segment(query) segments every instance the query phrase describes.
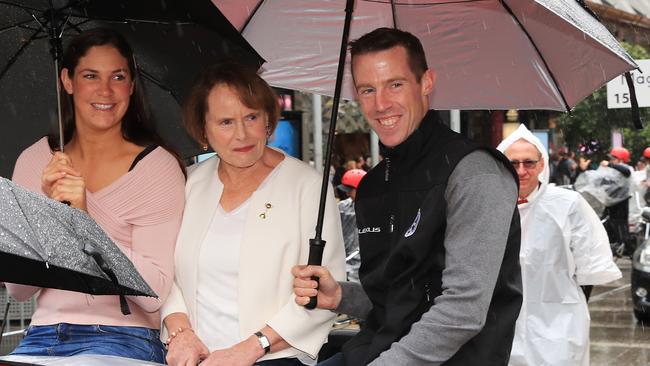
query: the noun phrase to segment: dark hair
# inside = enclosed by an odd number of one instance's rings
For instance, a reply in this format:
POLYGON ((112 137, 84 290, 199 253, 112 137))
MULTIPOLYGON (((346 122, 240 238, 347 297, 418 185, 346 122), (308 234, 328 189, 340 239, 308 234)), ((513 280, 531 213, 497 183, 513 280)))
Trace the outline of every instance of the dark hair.
MULTIPOLYGON (((143 86, 135 61, 133 50, 125 38, 119 33, 113 29, 100 27, 84 31, 72 39, 62 56, 61 68, 66 68, 71 78, 74 74, 80 59, 85 56, 91 47, 100 46, 110 46, 115 48, 127 61, 130 75, 134 84, 134 89, 129 101, 129 105, 121 123, 122 134, 125 140, 141 146, 156 144, 164 147, 172 152, 169 148, 165 147, 156 130, 154 121, 148 106, 145 102, 143 86)), ((73 97, 61 87, 61 101, 64 144, 69 142, 72 138, 76 129, 73 97)), ((48 140, 51 150, 59 150, 58 132, 49 135, 48 140)))
POLYGON ((428 68, 426 58, 423 47, 419 39, 411 33, 391 28, 383 28, 378 28, 349 43, 351 57, 353 60, 355 56, 387 50, 397 46, 403 46, 407 53, 409 66, 418 81, 428 68))
POLYGON ((248 108, 262 110, 266 113, 269 125, 269 133, 273 132, 280 116, 280 108, 277 95, 269 85, 257 74, 256 70, 239 63, 227 62, 210 65, 200 73, 194 83, 184 106, 184 123, 189 135, 201 144, 208 143, 205 134, 205 118, 208 110, 207 99, 210 92, 216 85, 225 85, 231 87, 239 97, 241 102, 248 108))

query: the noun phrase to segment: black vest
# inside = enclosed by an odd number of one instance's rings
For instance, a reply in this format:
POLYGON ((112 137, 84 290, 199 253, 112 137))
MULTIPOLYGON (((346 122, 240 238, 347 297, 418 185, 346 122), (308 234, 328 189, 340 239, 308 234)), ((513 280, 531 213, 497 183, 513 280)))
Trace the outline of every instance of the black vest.
MULTIPOLYGON (((449 177, 460 160, 472 151, 482 148, 438 122, 434 111, 430 111, 416 131, 397 147, 385 150, 385 159, 364 177, 357 193, 356 214, 360 235, 361 264, 359 275, 365 291, 373 303, 373 307, 358 335, 344 345, 343 352, 346 366, 364 365, 375 359, 394 342, 399 341, 433 304, 434 299, 442 293, 442 272, 445 267, 444 237, 446 226, 446 203, 444 195, 449 177), (419 224, 416 231, 411 227, 417 220, 419 224), (404 237, 410 229, 414 232, 404 237)), ((521 277, 519 263, 520 225, 516 202, 513 196, 513 216, 505 252, 485 324, 481 332, 464 345, 445 365, 506 365, 508 361, 516 322, 521 304, 521 277)), ((516 174, 505 157, 494 149, 483 148, 509 168, 516 181, 516 174)), ((467 213, 468 224, 471 224, 472 213, 467 213)))

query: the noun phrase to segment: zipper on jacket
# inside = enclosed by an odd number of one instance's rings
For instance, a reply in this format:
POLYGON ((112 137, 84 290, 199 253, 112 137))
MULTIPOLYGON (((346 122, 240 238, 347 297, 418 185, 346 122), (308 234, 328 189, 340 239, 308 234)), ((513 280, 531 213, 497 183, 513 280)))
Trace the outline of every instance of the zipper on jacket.
POLYGON ((387 157, 383 160, 385 160, 385 182, 387 182, 389 181, 390 169, 390 159, 391 158, 387 157))
POLYGON ((394 228, 395 216, 396 215, 392 214, 389 217, 389 232, 392 233, 394 232, 394 228))

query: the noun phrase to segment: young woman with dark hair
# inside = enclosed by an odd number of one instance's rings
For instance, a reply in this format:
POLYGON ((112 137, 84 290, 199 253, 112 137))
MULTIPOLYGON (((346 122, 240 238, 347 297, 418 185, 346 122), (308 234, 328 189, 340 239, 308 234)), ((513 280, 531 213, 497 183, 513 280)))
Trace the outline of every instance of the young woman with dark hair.
POLYGON ((84 32, 71 41, 63 56, 61 79, 63 88, 64 152, 58 151, 58 136, 41 139, 23 152, 16 163, 13 180, 24 187, 87 212, 128 256, 159 298, 126 297, 132 314, 126 316, 121 313, 118 296, 93 296, 73 292, 12 284, 7 284, 8 292, 18 300, 26 300, 38 293, 36 311, 22 341, 12 354, 62 356, 82 354, 104 354, 164 363, 164 348, 159 339, 160 316, 158 310, 167 297, 173 278, 173 252, 184 205, 184 177, 182 168, 172 153, 162 147, 143 98, 142 86, 131 47, 119 32, 106 28, 96 28, 84 32))

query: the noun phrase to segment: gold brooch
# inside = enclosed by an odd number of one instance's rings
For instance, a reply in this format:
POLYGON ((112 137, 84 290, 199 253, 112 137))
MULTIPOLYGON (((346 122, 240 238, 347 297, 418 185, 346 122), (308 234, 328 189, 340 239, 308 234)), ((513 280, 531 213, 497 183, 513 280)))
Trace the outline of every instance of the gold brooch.
POLYGON ((265 219, 269 211, 272 207, 273 206, 269 203, 266 203, 265 206, 265 211, 259 215, 260 218, 265 219))

